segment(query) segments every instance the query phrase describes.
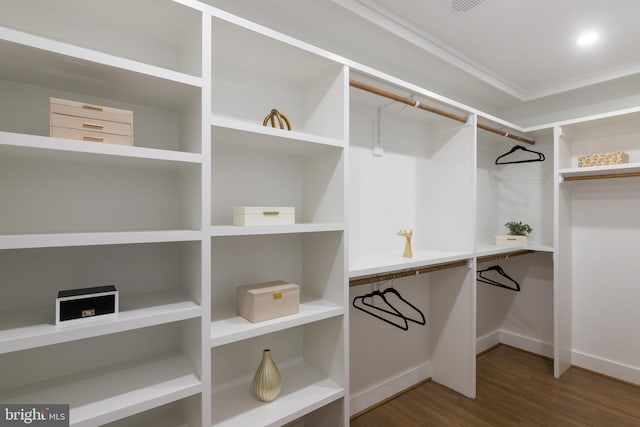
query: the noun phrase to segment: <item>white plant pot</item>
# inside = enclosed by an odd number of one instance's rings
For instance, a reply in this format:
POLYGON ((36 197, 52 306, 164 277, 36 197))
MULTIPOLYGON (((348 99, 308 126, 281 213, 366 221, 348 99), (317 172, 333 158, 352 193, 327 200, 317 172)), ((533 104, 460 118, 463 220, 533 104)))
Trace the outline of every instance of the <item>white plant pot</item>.
POLYGON ((528 242, 528 236, 504 235, 495 235, 495 244, 498 246, 525 246, 528 242))

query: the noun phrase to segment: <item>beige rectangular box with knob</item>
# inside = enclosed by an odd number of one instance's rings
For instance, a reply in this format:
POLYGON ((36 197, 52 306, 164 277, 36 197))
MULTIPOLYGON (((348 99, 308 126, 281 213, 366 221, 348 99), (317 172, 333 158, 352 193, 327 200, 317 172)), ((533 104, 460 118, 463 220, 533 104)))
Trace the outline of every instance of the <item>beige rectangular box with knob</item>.
POLYGON ((97 142, 124 145, 133 145, 133 111, 61 99, 51 97, 50 102, 50 136, 61 138, 97 142))
POLYGON ((253 226, 276 225, 289 225, 295 223, 295 207, 260 207, 247 206, 243 207, 233 207, 233 225, 240 226, 253 226))
POLYGON ((280 280, 240 286, 237 288, 236 299, 237 314, 243 317, 253 323, 259 322, 297 313, 299 312, 299 306, 300 294, 298 285, 280 280))

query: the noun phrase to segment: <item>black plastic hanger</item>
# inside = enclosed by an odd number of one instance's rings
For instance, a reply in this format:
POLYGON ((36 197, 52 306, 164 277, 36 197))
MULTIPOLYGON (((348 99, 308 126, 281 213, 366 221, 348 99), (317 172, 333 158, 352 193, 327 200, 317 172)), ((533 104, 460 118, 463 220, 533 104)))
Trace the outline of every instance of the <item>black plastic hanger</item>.
POLYGON ((355 297, 352 303, 353 307, 381 320, 389 324, 405 331, 408 330, 408 325, 407 318, 392 305, 388 301, 383 293, 378 290, 372 292, 361 296, 355 297), (365 301, 366 298, 372 298, 376 296, 380 297, 391 310, 373 306, 365 301), (367 307, 390 314, 394 317, 390 319, 379 315, 367 308, 367 307), (360 306, 355 303, 359 300, 364 306, 360 306), (398 324, 391 320, 395 318, 398 319, 398 324))
MULTIPOLYGON (((396 297, 413 311, 419 315, 419 320, 410 317, 406 315, 404 310, 400 310, 405 318, 409 321, 422 325, 426 325, 426 320, 423 312, 404 298, 401 295, 395 288, 389 287, 382 292, 385 296, 388 294, 392 294, 396 296, 396 297)), ((399 307, 392 306, 397 309, 399 307)))
POLYGON ((525 147, 520 145, 515 145, 511 150, 506 153, 499 156, 495 161, 495 165, 504 164, 511 164, 520 163, 537 162, 546 160, 544 154, 533 150, 530 150, 525 147), (505 161, 501 162, 499 160, 519 150, 523 151, 537 155, 537 158, 523 160, 505 161))
POLYGON ((495 286, 500 287, 518 292, 520 291, 520 286, 517 281, 512 278, 498 265, 494 265, 482 270, 477 271, 477 281, 495 286), (490 272, 495 271, 501 276, 511 282, 515 287, 497 281, 484 276, 483 273, 490 272))

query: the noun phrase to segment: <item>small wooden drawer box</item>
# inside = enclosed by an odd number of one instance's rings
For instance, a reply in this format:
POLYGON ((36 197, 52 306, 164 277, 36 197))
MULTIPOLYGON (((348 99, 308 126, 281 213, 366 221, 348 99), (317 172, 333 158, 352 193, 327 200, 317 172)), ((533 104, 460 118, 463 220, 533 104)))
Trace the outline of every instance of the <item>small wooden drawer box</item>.
POLYGON ((132 111, 83 103, 56 98, 50 98, 50 136, 54 137, 125 145, 133 145, 133 115, 132 111))
POLYGON ((528 242, 528 236, 508 235, 495 235, 495 242, 496 246, 525 246, 528 242))
POLYGON ((604 166, 609 165, 623 164, 629 162, 629 157, 627 153, 623 152, 608 152, 606 153, 600 153, 588 155, 580 155, 578 158, 578 167, 604 166))
POLYGON ((74 323, 98 316, 103 319, 115 317, 118 312, 119 308, 118 292, 113 285, 60 291, 56 300, 56 325, 74 323))
POLYGON ((288 315, 294 314, 299 312, 299 286, 294 284, 283 281, 274 281, 241 286, 237 287, 236 302, 237 313, 252 323, 260 322, 288 315))
POLYGON ((233 212, 233 225, 242 226, 280 225, 295 224, 295 207, 234 207, 233 212))

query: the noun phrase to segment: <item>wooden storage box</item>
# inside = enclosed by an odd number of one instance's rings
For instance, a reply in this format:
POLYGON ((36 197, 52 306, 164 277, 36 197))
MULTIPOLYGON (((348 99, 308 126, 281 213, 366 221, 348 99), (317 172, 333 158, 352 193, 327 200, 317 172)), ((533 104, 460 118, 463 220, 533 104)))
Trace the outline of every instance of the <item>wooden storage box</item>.
POLYGON ((61 138, 126 145, 133 145, 133 115, 132 111, 90 104, 56 98, 50 98, 50 136, 61 138))
POLYGON ((295 223, 295 207, 234 207, 233 212, 233 225, 244 226, 278 225, 286 225, 295 223))
POLYGON ((629 157, 627 153, 623 152, 608 152, 606 153, 600 153, 588 155, 580 155, 578 158, 578 167, 583 167, 600 166, 620 164, 629 163, 629 157))
POLYGON ((498 246, 525 246, 528 242, 528 236, 506 235, 495 235, 495 244, 498 246))
POLYGON ((241 286, 237 287, 236 302, 237 313, 252 323, 260 322, 292 314, 299 313, 299 286, 294 284, 283 281, 273 281, 261 283, 241 286))
POLYGON ((119 308, 118 292, 114 286, 110 285, 108 286, 94 287, 59 291, 56 301, 56 325, 74 323, 98 316, 103 319, 115 317, 118 312, 119 308))

